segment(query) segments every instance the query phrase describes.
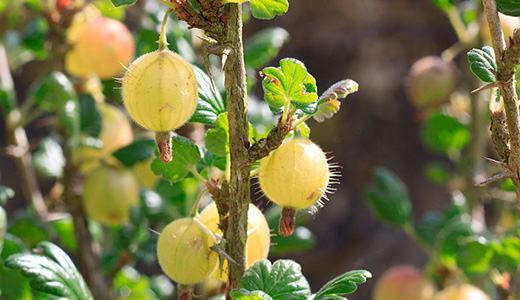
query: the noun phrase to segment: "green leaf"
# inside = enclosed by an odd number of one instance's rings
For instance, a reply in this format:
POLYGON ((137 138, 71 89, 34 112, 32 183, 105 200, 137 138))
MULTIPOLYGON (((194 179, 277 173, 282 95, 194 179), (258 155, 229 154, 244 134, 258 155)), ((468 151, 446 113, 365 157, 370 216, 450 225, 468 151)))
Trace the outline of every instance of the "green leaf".
POLYGON ((345 79, 334 84, 321 95, 318 100, 318 105, 317 112, 313 116, 314 119, 319 122, 322 122, 326 119, 330 118, 339 111, 341 102, 337 100, 344 98, 353 93, 357 92, 359 87, 358 83, 354 81, 349 79, 345 79))
POLYGON ((49 242, 42 242, 34 254, 24 254, 18 253, 11 256, 6 260, 5 265, 9 268, 18 270, 26 277, 30 279, 29 283, 33 289, 39 291, 60 297, 66 297, 67 299, 88 300, 93 299, 83 278, 65 252, 55 245, 49 242))
POLYGON ((303 105, 312 103, 318 99, 315 79, 307 71, 305 65, 301 62, 293 58, 285 58, 280 61, 280 68, 268 67, 263 69, 261 73, 265 76, 262 83, 264 92, 264 98, 272 109, 278 109, 290 102, 297 103, 303 105))
POLYGON ((387 169, 382 167, 379 167, 374 170, 375 182, 367 188, 366 193, 367 202, 372 210, 380 219, 393 225, 404 226, 411 223, 411 204, 406 185, 393 173, 387 169))
POLYGON ((5 186, 0 186, 0 205, 4 204, 6 203, 8 199, 13 198, 15 194, 14 190, 9 187, 5 186))
POLYGON ((496 0, 497 5, 500 12, 507 15, 514 16, 520 16, 520 0, 496 0))
POLYGON ((165 164, 161 162, 160 158, 155 158, 151 165, 152 171, 157 175, 161 176, 166 180, 174 182, 181 180, 195 167, 201 158, 200 149, 189 140, 183 137, 172 137, 172 161, 165 164))
POLYGON ((158 296, 154 295, 154 294, 150 288, 150 281, 148 277, 142 275, 136 270, 130 266, 126 265, 118 272, 114 279, 114 288, 120 292, 120 293, 125 295, 124 299, 147 300, 156 300, 158 296))
POLYGON ((431 0, 433 3, 443 11, 446 12, 454 6, 452 2, 453 1, 447 0, 431 0))
MULTIPOLYGON (((29 280, 22 276, 17 270, 13 270, 5 267, 4 262, 1 258, 0 261, 0 283, 1 299, 14 300, 29 300, 33 299, 33 294, 29 285, 29 280)), ((6 248, 8 243, 6 238, 6 248)))
POLYGON ((112 0, 112 2, 116 8, 117 7, 124 5, 130 5, 134 4, 137 0, 112 0))
POLYGON ((26 48, 32 50, 35 55, 37 59, 46 59, 48 53, 44 46, 49 29, 49 24, 46 18, 42 17, 34 17, 36 18, 31 18, 30 22, 26 25, 23 31, 23 36, 22 45, 26 48))
POLYGON ((211 129, 206 132, 205 139, 206 147, 209 152, 217 156, 224 157, 229 153, 229 142, 228 133, 221 129, 211 129))
POLYGON ((243 300, 269 300, 273 299, 267 294, 261 291, 248 291, 245 289, 235 289, 230 292, 230 295, 232 299, 243 300))
POLYGON ((228 124, 227 113, 221 113, 218 117, 215 123, 216 128, 211 129, 206 132, 205 138, 205 142, 207 150, 214 155, 222 157, 226 157, 229 152, 229 129, 228 124))
POLYGON ((80 128, 81 132, 84 132, 93 137, 98 137, 101 131, 102 125, 102 117, 96 106, 96 102, 94 98, 89 94, 84 94, 79 96, 80 112, 80 128))
POLYGON ((34 155, 33 163, 35 168, 38 173, 45 177, 50 178, 56 178, 61 176, 66 162, 63 153, 63 151, 59 143, 52 138, 46 136, 40 143, 40 147, 34 155))
POLYGON ((262 291, 269 295, 273 300, 305 300, 310 294, 310 288, 307 281, 301 272, 301 266, 292 260, 278 260, 273 264, 267 260, 261 260, 254 263, 245 273, 241 281, 242 287, 249 291, 262 291))
POLYGON ((40 82, 36 86, 34 94, 34 98, 42 110, 55 113, 58 115, 62 127, 69 138, 77 138, 80 131, 80 113, 79 100, 72 83, 63 73, 57 72, 53 72, 48 75, 40 82))
POLYGON ((278 15, 282 15, 287 12, 289 5, 288 0, 251 0, 251 10, 254 17, 260 19, 271 19, 278 15))
POLYGON ((281 257, 291 254, 301 253, 301 252, 312 249, 316 243, 316 236, 306 227, 300 223, 305 218, 298 218, 292 235, 285 237, 279 236, 278 227, 282 209, 280 206, 273 206, 264 214, 269 225, 269 228, 273 228, 273 234, 271 237, 271 246, 269 252, 270 254, 281 257))
POLYGON ((435 152, 449 154, 456 154, 470 141, 470 134, 465 125, 455 118, 439 113, 433 113, 428 118, 422 128, 421 137, 427 147, 435 152))
POLYGON ((269 27, 260 31, 245 41, 244 52, 244 59, 247 67, 257 70, 263 67, 278 55, 280 49, 289 37, 289 33, 284 29, 280 27, 269 27))
POLYGON ((17 105, 16 100, 16 93, 13 87, 9 85, 8 87, 4 82, 3 83, 0 79, 0 108, 2 111, 4 115, 6 115, 12 111, 17 105))
POLYGON ((438 234, 443 225, 445 220, 443 215, 438 212, 429 211, 425 215, 415 226, 415 230, 421 240, 428 245, 433 246, 437 244, 438 234))
POLYGON ((62 218, 52 221, 52 226, 55 231, 60 245, 66 249, 73 251, 76 251, 77 245, 76 239, 74 233, 74 225, 72 217, 66 217, 62 218))
POLYGON ((493 252, 492 251, 490 245, 481 239, 471 241, 467 243, 461 248, 457 254, 457 264, 465 273, 470 275, 479 274, 483 273, 489 270, 493 252))
POLYGON ((472 49, 467 53, 471 71, 480 79, 485 82, 493 82, 497 80, 495 75, 497 68, 493 48, 486 46, 481 49, 472 49))
POLYGON ((497 266, 500 270, 510 272, 515 272, 520 264, 520 241, 517 236, 506 236, 500 241, 493 242, 491 246, 493 253, 492 260, 492 265, 497 266))
POLYGON ((195 73, 198 86, 198 100, 196 109, 189 122, 196 122, 213 125, 216 121, 218 116, 226 111, 226 105, 221 96, 218 92, 214 90, 209 77, 203 70, 193 65, 193 69, 195 73))
POLYGON ((112 155, 120 161, 124 166, 130 167, 139 162, 143 162, 152 157, 156 145, 155 140, 147 138, 135 140, 129 145, 115 151, 112 155))
POLYGON ((316 294, 313 300, 342 300, 347 298, 340 296, 354 292, 357 288, 357 284, 365 283, 367 279, 372 277, 371 273, 367 271, 363 270, 354 270, 343 274, 335 278, 324 285, 316 294))
POLYGON ((467 211, 466 204, 461 202, 465 201, 462 194, 454 196, 453 204, 444 214, 444 220, 442 226, 438 229, 436 245, 440 253, 440 257, 443 262, 447 264, 455 263, 456 261, 457 255, 464 246, 469 240, 474 239, 472 236, 474 233, 471 226, 471 220, 466 212, 467 211))
POLYGON ((206 169, 215 167, 221 170, 225 170, 226 168, 226 161, 225 157, 218 156, 213 154, 206 149, 204 149, 202 158, 199 162, 198 169, 206 169))
POLYGON ((45 227, 40 224, 36 222, 36 220, 28 216, 20 216, 14 220, 12 220, 8 231, 9 233, 18 237, 22 240, 25 247, 30 248, 34 247, 40 242, 49 239, 49 234, 45 227))

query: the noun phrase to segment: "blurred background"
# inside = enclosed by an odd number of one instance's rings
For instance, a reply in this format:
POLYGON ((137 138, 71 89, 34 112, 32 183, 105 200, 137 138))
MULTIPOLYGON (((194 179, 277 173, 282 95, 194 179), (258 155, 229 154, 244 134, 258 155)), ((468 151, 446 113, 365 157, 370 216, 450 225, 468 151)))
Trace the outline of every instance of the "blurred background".
MULTIPOLYGON (((246 35, 268 26, 276 25, 288 30, 290 37, 288 43, 281 48, 279 57, 293 57, 305 62, 310 73, 314 75, 321 90, 344 78, 350 78, 359 83, 359 91, 343 101, 339 114, 324 123, 310 122, 312 140, 334 156, 333 160, 343 167, 338 190, 307 225, 317 236, 316 247, 293 258, 300 263, 312 287, 316 290, 333 277, 351 269, 368 269, 376 279, 389 267, 399 264, 410 264, 421 268, 426 262, 426 255, 401 230, 377 221, 370 212, 365 202, 364 189, 372 180, 372 169, 377 166, 385 166, 397 174, 408 186, 415 216, 419 217, 429 210, 442 210, 450 202, 450 194, 446 187, 431 182, 425 175, 425 165, 432 161, 445 159, 427 150, 420 140, 420 113, 407 98, 406 87, 409 70, 414 62, 425 56, 438 55, 458 41, 447 16, 429 0, 369 0, 365 1, 333 0, 321 1, 300 0, 290 2, 289 13, 268 23, 252 19, 245 27, 246 35)), ((370 280, 347 298, 353 300, 370 298, 374 280, 370 280)), ((460 59, 465 60, 463 52, 460 59)))
MULTIPOLYGON (((317 290, 330 279, 349 270, 367 269, 377 278, 392 265, 406 264, 423 268, 429 259, 423 250, 400 229, 378 220, 371 211, 366 202, 366 189, 374 180, 373 169, 382 166, 391 171, 406 184, 412 204, 414 220, 419 220, 429 211, 443 211, 450 203, 454 191, 463 190, 468 196, 475 192, 472 185, 487 172, 480 156, 498 157, 489 143, 487 103, 490 93, 481 96, 470 96, 468 92, 481 85, 469 71, 466 54, 472 47, 481 47, 483 42, 479 33, 475 34, 472 41, 461 45, 461 36, 454 31, 453 20, 431 0, 328 0, 324 1, 292 0, 287 14, 267 22, 250 17, 243 28, 246 39, 265 28, 279 26, 287 31, 289 38, 269 65, 278 66, 281 58, 292 57, 304 62, 308 70, 316 79, 319 93, 341 79, 349 78, 359 83, 359 91, 351 95, 342 102, 341 109, 335 117, 323 123, 309 121, 312 139, 341 166, 340 185, 336 185, 337 190, 314 216, 307 215, 306 225, 314 235, 315 242, 311 248, 301 252, 269 256, 272 260, 283 257, 293 259, 300 263, 313 291, 317 290), (414 105, 409 96, 410 70, 415 61, 427 56, 440 56, 457 64, 455 94, 432 107, 414 105), (431 113, 447 103, 448 107, 442 111, 480 138, 467 139, 452 149, 438 149, 424 132, 423 128, 431 113), (471 127, 471 115, 482 121, 476 128, 471 127), (474 113, 471 103, 480 103, 480 110, 474 113), (479 151, 470 151, 472 143, 476 143, 479 151), (460 156, 469 156, 469 160, 461 160, 460 156)), ((23 207, 24 202, 14 163, 5 157, 0 157, 1 185, 12 187, 17 195, 5 205, 9 216, 23 207)), ((22 66, 13 75, 17 92, 22 99, 30 85, 49 62, 35 61, 22 66)), ((480 1, 455 1, 470 33, 473 26, 480 26, 481 12, 480 1)), ((124 22, 132 30, 143 26, 138 18, 147 1, 139 0, 139 4, 127 10, 124 22)), ((375 280, 370 280, 347 298, 351 300, 370 299, 375 280)), ((36 124, 27 128, 29 139, 39 139, 47 133, 36 124)), ((53 188, 54 179, 38 178, 45 194, 53 188)), ((139 47, 154 38, 153 34, 136 41, 138 54, 148 50, 139 47)), ((261 84, 256 84, 250 98, 262 98, 261 84)), ((0 121, 0 140, 5 147, 5 123, 0 121)), ((497 217, 493 213, 481 215, 483 221, 494 222, 497 217)), ((494 198, 486 193, 473 202, 479 203, 494 198)), ((141 266, 144 272, 158 271, 156 267, 141 266)), ((251 105, 251 114, 257 114, 256 105, 251 105)), ((111 96, 117 98, 117 90, 111 96)))

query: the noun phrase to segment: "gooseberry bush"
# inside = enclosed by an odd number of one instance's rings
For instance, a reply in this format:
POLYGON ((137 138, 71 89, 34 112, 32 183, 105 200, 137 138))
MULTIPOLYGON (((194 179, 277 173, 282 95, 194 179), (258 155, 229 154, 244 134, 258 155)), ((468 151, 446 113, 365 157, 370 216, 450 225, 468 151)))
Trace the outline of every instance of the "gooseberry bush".
MULTIPOLYGON (((0 206, 0 294, 3 299, 170 299, 176 289, 179 300, 202 294, 215 299, 342 299, 372 276, 367 270, 353 270, 334 278, 313 294, 298 262, 283 259, 272 262, 267 259, 270 252, 279 256, 313 247, 313 235, 297 220, 304 214, 314 213, 322 207, 339 175, 339 167, 330 161, 332 157, 311 141, 308 120, 325 121, 339 112, 342 99, 357 91, 359 85, 351 79, 341 80, 320 94, 315 81, 303 62, 293 58, 282 58, 277 66, 268 66, 288 36, 282 28, 267 28, 244 42, 242 35, 242 15, 263 19, 279 17, 288 11, 288 0, 223 1, 217 0, 178 1, 93 1, 59 0, 54 1, 16 1, 0 5, 0 13, 14 30, 0 33, 0 101, 8 139, 6 152, 16 163, 27 206, 24 214, 7 216, 0 206), (27 90, 16 90, 11 76, 33 61, 48 61, 27 78, 30 86, 27 90), (259 188, 271 202, 265 213, 251 202, 251 179, 259 181, 259 188), (27 130, 36 123, 43 126, 44 137, 29 141, 27 130), (137 15, 132 31, 122 22, 126 12, 137 15), (262 86, 263 101, 251 96, 255 84, 262 86), (16 18, 21 11, 29 13, 35 21, 16 18), (144 265, 156 273, 137 271, 144 265), (248 112, 248 103, 257 106, 257 111, 248 112), (34 153, 29 142, 38 142, 34 153), (50 186, 42 190, 40 180, 50 186)), ((12 188, 0 186, 0 205, 14 196, 12 188)))
POLYGON ((457 43, 436 56, 430 56, 417 60, 410 69, 407 85, 408 99, 415 109, 421 130, 421 138, 425 148, 438 156, 424 168, 425 174, 431 181, 447 190, 451 198, 445 211, 430 211, 420 218, 413 217, 413 200, 404 181, 386 167, 379 167, 374 170, 374 182, 366 188, 366 201, 376 218, 390 225, 400 228, 423 249, 429 259, 422 270, 406 265, 394 266, 378 277, 373 296, 373 300, 412 299, 458 300, 469 299, 519 299, 520 231, 518 213, 519 204, 518 157, 518 84, 514 82, 519 69, 520 21, 520 4, 516 1, 444 1, 432 0, 434 4, 448 17, 458 38, 457 43))

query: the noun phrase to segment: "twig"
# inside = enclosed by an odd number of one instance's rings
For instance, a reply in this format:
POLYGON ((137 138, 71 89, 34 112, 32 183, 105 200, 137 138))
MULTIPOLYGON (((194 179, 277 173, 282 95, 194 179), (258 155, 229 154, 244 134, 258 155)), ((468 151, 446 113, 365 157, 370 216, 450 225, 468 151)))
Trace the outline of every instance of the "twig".
POLYGON ((63 201, 67 205, 67 209, 73 218, 74 226, 74 234, 78 245, 77 250, 83 273, 88 285, 95 300, 105 300, 110 299, 107 282, 102 273, 100 257, 91 234, 89 230, 88 223, 85 212, 82 206, 82 181, 78 173, 77 168, 72 162, 70 158, 69 151, 65 148, 65 154, 67 163, 64 169, 63 184, 64 188, 63 201))
POLYGON ((227 22, 227 33, 225 41, 218 41, 230 46, 232 50, 224 66, 225 76, 225 84, 227 96, 229 131, 230 167, 230 180, 229 184, 230 200, 228 226, 223 237, 228 240, 226 252, 239 264, 229 264, 230 271, 229 273, 227 294, 229 299, 229 292, 239 286, 239 281, 245 271, 245 248, 247 237, 247 217, 250 199, 250 174, 249 153, 245 141, 249 141, 248 130, 248 119, 246 95, 246 82, 242 35, 242 27, 241 4, 230 3, 225 6, 225 15, 227 22))
POLYGON ((517 197, 520 202, 520 126, 518 118, 519 113, 518 104, 518 98, 516 93, 515 80, 515 62, 517 62, 520 54, 516 48, 520 45, 520 33, 516 30, 511 41, 510 49, 507 49, 501 28, 496 4, 494 0, 483 0, 484 9, 490 30, 494 50, 497 63, 497 81, 503 82, 504 84, 499 85, 502 95, 507 121, 507 126, 509 135, 510 155, 507 164, 511 174, 511 178, 515 187, 517 197))
MULTIPOLYGON (((14 107, 6 116, 6 127, 7 135, 11 145, 14 146, 15 151, 10 152, 11 157, 15 160, 18 171, 21 178, 21 184, 24 195, 30 206, 34 208, 40 219, 46 220, 48 216, 48 210, 38 185, 36 174, 32 166, 32 157, 30 151, 30 147, 25 130, 22 126, 22 115, 18 107, 14 107)), ((4 46, 0 43, 0 84, 5 89, 10 90, 14 90, 14 85, 9 68, 4 46)))

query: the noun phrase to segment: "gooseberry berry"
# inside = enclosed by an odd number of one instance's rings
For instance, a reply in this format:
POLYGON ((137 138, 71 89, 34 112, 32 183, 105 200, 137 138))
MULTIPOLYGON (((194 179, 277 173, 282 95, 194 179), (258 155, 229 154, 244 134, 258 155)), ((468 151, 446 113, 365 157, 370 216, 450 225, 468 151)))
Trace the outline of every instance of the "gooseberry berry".
POLYGON ((261 189, 270 200, 283 207, 279 227, 279 233, 283 236, 287 236, 291 235, 294 229, 296 210, 303 209, 310 206, 322 206, 321 198, 329 191, 328 186, 334 175, 338 175, 331 172, 325 154, 320 147, 309 140, 302 137, 294 137, 286 140, 281 144, 279 148, 273 151, 266 157, 262 159, 259 169, 259 181, 261 189))
POLYGON ((262 159, 259 169, 259 180, 261 189, 269 199, 280 206, 299 210, 313 205, 323 197, 327 189, 331 176, 327 159, 321 148, 309 140, 301 137, 295 137, 284 141, 280 147, 272 152, 266 157, 262 159))
POLYGON ((418 109, 422 109, 439 106, 449 101, 449 97, 455 90, 457 86, 457 68, 453 62, 444 60, 440 57, 434 56, 429 56, 421 59, 414 63, 410 69, 408 81, 408 92, 409 98, 413 105, 418 109))
POLYGON ((380 276, 374 288, 373 300, 431 300, 435 293, 435 286, 427 278, 423 276, 421 272, 413 266, 399 265, 389 269, 380 276))
POLYGON ((181 218, 170 223, 164 228, 159 237, 157 248, 158 261, 164 273, 172 279, 180 284, 188 285, 200 282, 207 278, 213 273, 217 266, 218 262, 218 254, 209 248, 217 243, 215 238, 211 232, 196 218, 181 218))
POLYGON ((149 130, 160 132, 166 132, 177 128, 185 123, 192 116, 197 104, 197 84, 194 72, 190 64, 179 55, 169 50, 159 50, 141 56, 130 65, 122 81, 122 92, 125 105, 130 115, 137 124, 149 130))
POLYGON ((103 147, 100 149, 89 147, 80 147, 75 155, 75 159, 80 163, 80 168, 83 173, 87 173, 100 166, 100 160, 107 160, 111 163, 115 163, 115 158, 111 157, 111 154, 118 149, 128 145, 133 142, 133 135, 130 122, 123 112, 116 107, 106 103, 96 103, 96 107, 100 114, 102 119, 101 128, 98 138, 103 143, 103 147))
POLYGON ((73 26, 68 35, 73 48, 65 55, 65 66, 67 71, 74 76, 87 77, 94 74, 103 79, 109 79, 119 74, 124 70, 123 66, 128 64, 133 58, 135 54, 135 44, 131 33, 125 25, 117 20, 103 17, 97 17, 85 21, 73 26))
MULTIPOLYGON (((248 267, 258 260, 267 258, 269 252, 270 242, 270 230, 267 222, 262 212, 254 205, 250 203, 248 213, 247 238, 246 249, 246 262, 248 267)), ((219 217, 216 204, 213 202, 206 207, 202 211, 199 216, 199 220, 211 231, 222 236, 222 232, 218 227, 219 221, 219 217)), ((227 281, 227 263, 225 262, 221 272, 219 268, 214 272, 212 276, 223 281, 227 281)))
POLYGON ((150 189, 154 189, 159 181, 160 177, 155 174, 151 169, 152 158, 151 158, 144 161, 135 163, 132 168, 140 184, 144 187, 150 189))
POLYGON ((110 226, 117 225, 127 221, 130 215, 130 208, 138 203, 139 199, 139 190, 137 180, 131 170, 124 169, 111 166, 102 166, 86 175, 84 184, 83 203, 86 212, 90 217, 104 225, 110 226))
POLYGON ((468 284, 463 284, 459 285, 453 285, 446 288, 438 292, 435 296, 434 300, 490 300, 490 297, 484 292, 480 289, 472 285, 468 284))

